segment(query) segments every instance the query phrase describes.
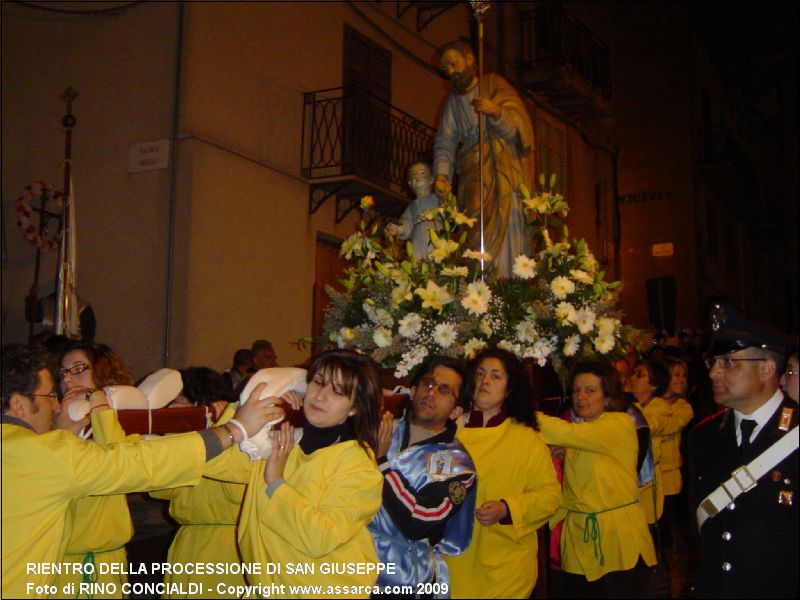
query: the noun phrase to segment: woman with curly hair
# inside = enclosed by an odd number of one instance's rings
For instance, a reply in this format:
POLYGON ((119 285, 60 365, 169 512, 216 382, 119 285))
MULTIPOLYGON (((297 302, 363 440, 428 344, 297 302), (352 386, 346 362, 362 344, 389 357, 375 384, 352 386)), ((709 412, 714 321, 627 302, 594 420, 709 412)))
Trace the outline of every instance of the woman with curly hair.
MULTIPOLYGON (((73 563, 92 562, 97 572, 97 583, 116 583, 116 593, 107 595, 95 594, 95 598, 108 597, 122 597, 121 585, 127 580, 127 575, 114 573, 109 569, 99 567, 100 563, 113 564, 127 564, 126 545, 134 533, 125 494, 89 497, 71 501, 68 508, 68 517, 73 524, 63 561, 73 563)), ((115 385, 132 385, 133 379, 124 366, 118 354, 107 345, 94 343, 80 342, 68 347, 60 358, 57 379, 62 398, 67 399, 115 385)), ((95 442, 102 444, 125 441, 126 436, 118 422, 112 427, 101 427, 91 414, 92 426, 81 433, 81 437, 92 437, 95 442)), ((59 590, 68 583, 81 583, 81 575, 65 574, 59 576, 56 584, 59 590)))
POLYGON ((463 555, 445 558, 450 571, 452 597, 505 598, 528 598, 537 582, 537 531, 555 512, 561 500, 560 489, 547 446, 538 433, 531 386, 522 362, 510 352, 497 348, 483 350, 470 364, 469 394, 473 401, 464 426, 457 436, 473 458, 479 477, 476 502, 476 521, 471 544, 463 555))

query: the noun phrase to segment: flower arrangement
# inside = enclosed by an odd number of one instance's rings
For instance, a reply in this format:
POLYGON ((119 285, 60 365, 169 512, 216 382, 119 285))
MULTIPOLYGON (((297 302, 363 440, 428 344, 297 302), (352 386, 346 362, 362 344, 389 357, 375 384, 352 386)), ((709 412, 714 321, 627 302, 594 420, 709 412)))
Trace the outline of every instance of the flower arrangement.
POLYGON ((17 225, 23 232, 24 239, 32 246, 44 252, 58 248, 60 241, 59 237, 48 238, 48 229, 47 224, 51 213, 44 213, 40 215, 40 219, 45 219, 41 233, 31 220, 33 208, 31 206, 33 202, 48 198, 54 200, 56 204, 56 209, 60 212, 63 208, 63 194, 54 188, 49 182, 38 180, 26 186, 23 195, 18 198, 15 207, 15 212, 17 216, 17 225))
MULTIPOLYGON (((344 292, 327 287, 331 301, 325 315, 324 341, 370 354, 382 367, 394 367, 396 377, 404 377, 430 354, 445 354, 469 359, 485 346, 496 345, 544 366, 550 362, 563 381, 571 360, 599 355, 618 359, 637 343, 638 331, 621 323, 619 312, 615 310, 620 282, 608 283, 584 240, 570 240, 567 226, 560 221, 569 211, 565 198, 554 192, 555 176, 551 177, 545 192, 545 177, 540 176, 540 189, 533 197, 524 187, 520 190, 531 231, 531 254, 516 257, 511 278, 503 279, 482 271, 482 259, 492 258, 464 247, 468 230, 476 221, 459 211, 453 195, 439 207, 423 212, 419 219, 434 222, 430 232, 431 251, 423 260, 415 260, 408 242, 404 252, 399 240, 376 224, 368 228, 363 217, 357 230, 343 242, 340 252, 351 264, 345 271, 344 292), (560 231, 559 239, 554 242, 552 231, 560 231)), ((362 198, 361 208, 365 213, 371 209, 371 197, 362 198)))

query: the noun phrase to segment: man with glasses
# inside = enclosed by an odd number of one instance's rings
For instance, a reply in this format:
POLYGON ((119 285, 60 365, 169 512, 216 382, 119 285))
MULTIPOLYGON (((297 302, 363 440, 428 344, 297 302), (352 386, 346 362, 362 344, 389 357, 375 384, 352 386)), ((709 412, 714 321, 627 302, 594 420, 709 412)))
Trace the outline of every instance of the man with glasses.
POLYGON ((778 384, 789 339, 782 334, 748 321, 724 305, 718 305, 713 316, 715 332, 707 359, 715 401, 725 409, 697 424, 689 437, 690 507, 697 517, 700 539, 700 560, 695 584, 696 597, 747 598, 796 598, 798 594, 798 453, 796 443, 768 460, 763 453, 771 454, 773 446, 797 425, 797 405, 783 396, 778 384))
MULTIPOLYGON (((196 484, 200 479, 205 462, 244 437, 237 427, 208 429, 202 432, 181 434, 144 442, 119 443, 107 446, 81 440, 71 432, 76 427, 68 415, 69 400, 59 408, 52 375, 40 350, 19 343, 2 346, 2 593, 2 597, 23 597, 72 596, 78 593, 54 588, 55 573, 50 565, 62 561, 68 539, 64 534, 72 528, 67 516, 67 506, 71 500, 88 496, 134 492, 196 484)), ((268 421, 280 415, 282 411, 251 397, 252 409, 240 408, 236 415, 247 434, 254 434, 268 421)), ((101 389, 89 394, 93 426, 114 427, 116 417, 101 389)))
POLYGON ((455 439, 457 418, 464 412, 467 402, 465 392, 466 371, 459 361, 449 357, 438 356, 427 359, 416 371, 412 381, 410 405, 403 418, 393 422, 390 412, 384 414, 379 432, 378 465, 384 476, 382 507, 369 527, 381 562, 396 564, 395 574, 381 573, 377 585, 412 586, 411 593, 447 597, 449 582, 448 571, 442 556, 463 554, 471 539, 475 504, 476 474, 473 462, 463 445, 455 439))

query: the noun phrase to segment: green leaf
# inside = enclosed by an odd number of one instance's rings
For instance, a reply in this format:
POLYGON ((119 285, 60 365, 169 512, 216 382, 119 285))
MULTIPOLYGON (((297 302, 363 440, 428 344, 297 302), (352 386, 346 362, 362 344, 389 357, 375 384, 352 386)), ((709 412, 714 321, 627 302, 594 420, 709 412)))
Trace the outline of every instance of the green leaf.
POLYGON ((520 191, 522 198, 526 199, 530 199, 530 193, 524 183, 520 183, 520 191))

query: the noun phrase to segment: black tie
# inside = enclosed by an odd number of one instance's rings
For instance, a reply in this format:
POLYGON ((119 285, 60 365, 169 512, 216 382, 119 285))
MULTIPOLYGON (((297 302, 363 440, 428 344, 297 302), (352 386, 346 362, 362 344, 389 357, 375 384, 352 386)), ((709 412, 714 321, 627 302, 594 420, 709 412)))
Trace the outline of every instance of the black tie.
POLYGON ((753 431, 756 426, 756 421, 752 419, 742 419, 740 422, 741 442, 740 447, 740 453, 742 457, 749 455, 750 439, 753 431))

